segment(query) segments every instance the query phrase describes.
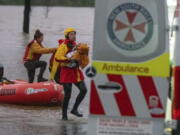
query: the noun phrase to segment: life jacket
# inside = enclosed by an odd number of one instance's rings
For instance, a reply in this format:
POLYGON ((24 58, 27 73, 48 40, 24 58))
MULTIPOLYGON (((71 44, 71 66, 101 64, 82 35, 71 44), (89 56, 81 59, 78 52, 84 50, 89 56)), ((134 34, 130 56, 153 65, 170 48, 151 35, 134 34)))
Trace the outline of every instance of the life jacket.
MULTIPOLYGON (((49 62, 50 63, 49 66, 50 74, 50 78, 51 80, 54 79, 55 75, 59 68, 60 71, 60 69, 63 64, 63 63, 60 62, 55 59, 55 56, 56 52, 53 54, 52 55, 49 62)), ((64 40, 62 39, 58 41, 59 45, 59 46, 63 44, 69 44, 69 43, 73 45, 74 46, 77 44, 74 42, 68 41, 70 40, 64 40)), ((70 49, 69 49, 68 52, 72 50, 70 49)))
MULTIPOLYGON (((25 54, 23 58, 24 61, 28 61, 39 60, 39 58, 40 58, 42 54, 38 54, 34 53, 31 59, 29 58, 28 57, 28 56, 30 52, 31 45, 35 42, 38 42, 36 40, 32 40, 27 46, 25 52, 25 54)), ((39 42, 38 44, 42 47, 43 47, 39 42)))
MULTIPOLYGON (((49 68, 51 71, 51 67, 52 68, 55 55, 56 52, 54 52, 51 56, 49 62, 49 68)), ((59 41, 58 39, 59 47, 62 43, 67 44, 70 42, 69 40, 61 39, 59 41)), ((71 43, 75 46, 77 44, 74 42, 71 43)), ((69 51, 71 51, 70 49, 69 51)))
MULTIPOLYGON (((64 58, 69 56, 67 56, 67 55, 73 52, 76 46, 76 42, 68 41, 70 40, 65 40, 64 43, 62 43, 58 49, 56 54, 55 55, 55 63, 57 62, 61 65, 59 66, 61 71, 60 72, 60 78, 59 76, 60 83, 76 83, 81 81, 84 80, 84 77, 82 72, 79 67, 80 66, 72 67, 74 68, 69 67, 69 64, 71 64, 68 59, 64 58), (61 56, 60 53, 61 53, 65 56, 61 56), (59 52, 61 51, 65 51, 66 52, 59 52), (59 54, 57 54, 58 52, 59 54)), ((53 66, 54 68, 54 63, 53 66)))

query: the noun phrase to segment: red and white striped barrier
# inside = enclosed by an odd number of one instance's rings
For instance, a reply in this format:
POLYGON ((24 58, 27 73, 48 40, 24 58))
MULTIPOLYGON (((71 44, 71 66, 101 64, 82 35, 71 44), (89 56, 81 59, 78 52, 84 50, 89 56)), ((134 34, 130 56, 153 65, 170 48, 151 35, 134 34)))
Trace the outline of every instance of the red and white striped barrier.
POLYGON ((159 77, 144 77, 140 76, 114 75, 106 75, 98 74, 91 82, 90 104, 90 114, 97 115, 118 116, 130 116, 142 118, 164 118, 165 116, 165 110, 166 98, 167 94, 168 80, 159 77), (101 85, 106 83, 107 82, 115 82, 120 85, 120 89, 119 91, 115 90, 102 90, 98 88, 98 85, 101 85))

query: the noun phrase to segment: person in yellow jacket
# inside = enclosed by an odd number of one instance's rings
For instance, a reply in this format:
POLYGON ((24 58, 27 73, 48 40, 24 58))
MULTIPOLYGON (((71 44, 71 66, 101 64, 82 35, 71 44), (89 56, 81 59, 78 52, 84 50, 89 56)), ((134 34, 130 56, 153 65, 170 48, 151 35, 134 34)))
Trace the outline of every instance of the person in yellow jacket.
POLYGON ((71 113, 78 117, 82 117, 83 115, 78 112, 78 108, 80 104, 84 98, 87 92, 87 89, 84 82, 84 77, 82 72, 79 67, 78 63, 75 61, 71 60, 71 52, 72 54, 76 45, 76 30, 73 28, 66 28, 64 32, 65 38, 64 42, 60 45, 55 55, 55 58, 56 62, 59 62, 61 70, 60 71, 60 82, 63 86, 65 95, 62 107, 62 120, 68 120, 67 112, 69 101, 71 96, 72 88, 72 84, 74 84, 79 90, 80 91, 78 95, 71 111, 71 113))
POLYGON ((23 60, 24 60, 24 65, 27 70, 29 83, 32 83, 34 81, 35 71, 36 68, 40 68, 40 71, 38 77, 38 82, 48 81, 43 76, 43 75, 46 68, 47 64, 45 61, 39 60, 42 54, 54 53, 57 49, 58 48, 46 48, 42 45, 43 37, 43 33, 38 30, 37 29, 34 35, 34 40, 29 43, 26 48, 23 60))

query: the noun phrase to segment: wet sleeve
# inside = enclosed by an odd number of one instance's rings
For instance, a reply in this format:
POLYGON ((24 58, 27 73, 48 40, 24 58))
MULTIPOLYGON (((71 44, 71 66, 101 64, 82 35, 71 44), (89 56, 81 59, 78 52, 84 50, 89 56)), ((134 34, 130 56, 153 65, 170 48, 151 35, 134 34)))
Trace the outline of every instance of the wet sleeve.
POLYGON ((55 56, 55 60, 59 62, 69 62, 69 60, 66 56, 66 55, 68 51, 68 49, 66 45, 62 44, 63 45, 60 45, 56 52, 55 56))
POLYGON ((55 52, 57 49, 55 48, 44 48, 39 45, 40 44, 34 43, 32 46, 32 50, 34 53, 41 54, 46 54, 55 52))
POLYGON ((60 63, 55 61, 54 59, 53 64, 50 74, 50 78, 49 76, 50 80, 54 80, 54 77, 59 67, 59 65, 60 63))

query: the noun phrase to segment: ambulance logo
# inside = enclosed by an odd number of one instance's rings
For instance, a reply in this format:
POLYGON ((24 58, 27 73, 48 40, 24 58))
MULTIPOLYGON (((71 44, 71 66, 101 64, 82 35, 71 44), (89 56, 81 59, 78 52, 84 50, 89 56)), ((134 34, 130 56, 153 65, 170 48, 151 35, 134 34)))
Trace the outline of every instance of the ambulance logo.
POLYGON ((153 33, 153 21, 152 17, 149 12, 145 8, 138 4, 134 3, 126 3, 121 5, 120 5, 113 10, 108 17, 107 28, 108 35, 111 41, 113 42, 115 46, 124 50, 128 50, 130 51, 140 49, 147 45, 147 43, 151 40, 153 33))

